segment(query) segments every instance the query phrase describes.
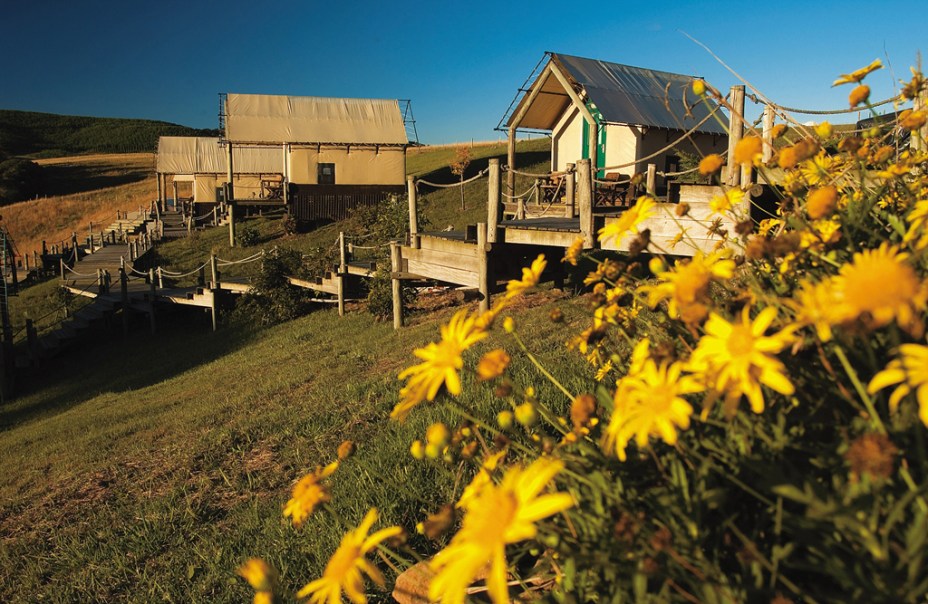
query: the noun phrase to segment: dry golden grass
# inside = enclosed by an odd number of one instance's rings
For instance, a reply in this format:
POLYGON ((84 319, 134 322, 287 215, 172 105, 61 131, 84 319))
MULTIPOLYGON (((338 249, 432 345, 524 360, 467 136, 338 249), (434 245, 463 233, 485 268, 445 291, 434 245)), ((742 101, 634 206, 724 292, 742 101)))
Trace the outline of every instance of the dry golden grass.
POLYGON ((46 187, 55 195, 9 205, 2 209, 3 223, 12 237, 20 254, 30 254, 35 250, 41 250, 41 241, 46 241, 49 246, 70 239, 71 233, 76 232, 82 241, 88 235, 91 221, 97 233, 115 220, 117 211, 137 210, 139 206, 147 206, 157 195, 153 155, 149 153, 129 154, 102 154, 37 160, 46 170, 46 187))

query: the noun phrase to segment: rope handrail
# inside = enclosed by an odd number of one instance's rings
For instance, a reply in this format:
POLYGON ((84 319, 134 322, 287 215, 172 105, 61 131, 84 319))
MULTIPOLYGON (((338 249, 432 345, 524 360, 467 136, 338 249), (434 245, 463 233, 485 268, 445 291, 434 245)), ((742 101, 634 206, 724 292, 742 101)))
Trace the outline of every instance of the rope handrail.
MULTIPOLYGON (((815 110, 794 108, 783 106, 768 100, 766 102, 756 94, 745 95, 756 104, 763 104, 768 105, 781 112, 796 113, 807 115, 835 115, 860 112, 861 108, 855 108, 828 110, 815 110)), ((875 108, 893 102, 897 101, 901 98, 899 94, 875 103, 868 103, 868 107, 875 108)))
POLYGON ((81 277, 97 277, 96 273, 92 274, 78 273, 78 272, 74 270, 66 264, 62 266, 68 271, 76 276, 81 277))
POLYGON ((198 216, 192 216, 193 220, 196 222, 204 222, 208 219, 212 219, 213 217, 213 213, 209 213, 204 215, 198 216))
POLYGON ((363 246, 352 244, 353 249, 372 250, 379 249, 389 247, 390 244, 382 244, 374 246, 363 246))
POLYGON ((449 184, 435 183, 421 179, 415 181, 416 186, 422 184, 437 188, 450 188, 462 186, 479 179, 488 173, 488 169, 484 169, 480 171, 472 178, 455 183, 449 184))
MULTIPOLYGON (((540 216, 545 216, 547 213, 557 202, 559 192, 563 183, 563 179, 559 181, 557 186, 552 197, 552 201, 545 205, 543 209, 540 214, 540 216)), ((539 203, 538 205, 543 205, 539 203)))
POLYGON ((520 199, 531 193, 534 189, 534 184, 528 187, 523 193, 515 195, 510 195, 504 192, 500 192, 503 196, 509 199, 520 199))
POLYGON ((206 262, 198 267, 188 272, 184 273, 176 273, 168 271, 159 266, 162 275, 167 276, 174 278, 181 278, 194 275, 205 269, 209 264, 209 262, 206 262))
POLYGON ((563 175, 572 172, 576 172, 576 168, 572 171, 565 170, 560 172, 538 173, 533 173, 520 171, 507 165, 502 166, 502 170, 506 172, 510 172, 517 175, 530 178, 552 179, 556 176, 563 175))
POLYGON ((253 262, 259 259, 265 255, 265 251, 263 250, 251 256, 243 259, 232 261, 234 260, 227 260, 221 259, 217 257, 217 261, 218 265, 223 266, 242 264, 253 262))

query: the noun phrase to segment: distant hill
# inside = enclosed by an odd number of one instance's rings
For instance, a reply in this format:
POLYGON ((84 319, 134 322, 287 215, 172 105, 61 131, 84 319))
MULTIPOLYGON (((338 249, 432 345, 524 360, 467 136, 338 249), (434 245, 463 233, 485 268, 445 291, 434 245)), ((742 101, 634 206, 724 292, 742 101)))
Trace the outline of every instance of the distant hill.
POLYGON ((73 116, 11 110, 0 110, 0 156, 52 157, 86 153, 112 153, 155 152, 158 136, 218 136, 218 130, 208 129, 196 129, 161 121, 137 119, 104 118, 73 116))

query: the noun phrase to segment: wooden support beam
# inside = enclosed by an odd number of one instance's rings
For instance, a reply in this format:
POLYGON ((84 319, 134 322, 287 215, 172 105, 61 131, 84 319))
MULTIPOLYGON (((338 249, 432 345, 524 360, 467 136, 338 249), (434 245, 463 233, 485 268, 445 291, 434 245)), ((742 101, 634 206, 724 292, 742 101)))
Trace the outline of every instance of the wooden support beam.
POLYGON ((480 312, 485 312, 489 310, 490 306, 489 274, 487 232, 487 223, 477 223, 477 247, 478 269, 478 289, 481 295, 479 306, 480 312))
MULTIPOLYGON (((919 152, 928 149, 928 122, 916 131, 913 131, 911 138, 912 141, 911 146, 913 151, 919 152)), ((928 107, 928 90, 924 90, 914 99, 913 106, 913 111, 925 111, 928 107)))
POLYGON ((339 316, 344 316, 345 312, 345 284, 347 268, 345 240, 344 232, 339 232, 339 246, 340 260, 337 278, 337 289, 338 311, 339 316))
POLYGON ((149 307, 150 329, 152 334, 156 333, 155 305, 156 291, 155 272, 153 268, 149 268, 149 274, 150 290, 149 307))
POLYGON ((580 159, 577 166, 578 186, 578 199, 580 222, 580 231, 584 241, 583 245, 584 249, 592 249, 595 244, 595 236, 593 224, 592 199, 592 186, 591 163, 591 159, 580 159))
POLYGON ((507 193, 510 197, 515 195, 515 174, 513 170, 516 166, 516 126, 511 126, 508 131, 507 158, 507 164, 509 169, 507 173, 507 193))
POLYGON ((575 173, 575 164, 571 163, 567 163, 567 172, 564 175, 566 204, 565 207, 565 217, 569 218, 573 218, 576 210, 575 187, 576 183, 575 173))
POLYGON ((737 186, 740 184, 741 168, 734 161, 734 153, 737 145, 743 137, 744 127, 745 89, 744 85, 731 86, 729 97, 729 103, 731 107, 729 129, 727 184, 730 186, 737 186))
POLYGON ((408 176, 407 180, 409 224, 409 241, 411 247, 417 247, 418 224, 417 207, 417 192, 414 176, 408 176))
MULTIPOLYGON (((181 211, 181 207, 179 203, 178 196, 178 186, 176 180, 172 180, 173 196, 173 201, 176 213, 181 211)), ((117 211, 117 219, 120 217, 117 211)))
POLYGON ((496 244, 498 235, 498 227, 501 204, 501 193, 500 188, 501 182, 501 174, 499 158, 490 158, 488 166, 489 170, 488 179, 487 234, 487 242, 496 244))
POLYGON ((227 189, 227 202, 229 205, 229 244, 230 248, 235 248, 235 242, 234 191, 233 148, 231 141, 227 142, 228 154, 228 171, 227 176, 228 180, 227 189))
POLYGON ((587 121, 590 132, 588 144, 588 154, 593 166, 598 165, 597 158, 597 124, 596 120, 584 102, 579 96, 567 78, 555 64, 549 63, 552 73, 558 80, 570 98, 573 104, 587 121))
POLYGON ((218 290, 220 287, 220 275, 218 269, 218 263, 216 254, 211 254, 210 259, 211 277, 212 275, 211 285, 211 289, 218 290))
MULTIPOLYGON (((395 330, 399 329, 403 327, 403 311, 402 288, 401 280, 393 276, 392 282, 393 318, 393 325, 395 330)), ((391 242, 391 269, 394 274, 399 273, 402 269, 402 265, 401 246, 396 242, 391 242)))
POLYGON ((652 163, 647 164, 646 181, 646 190, 648 194, 653 197, 656 196, 656 165, 652 163))
POLYGON ((774 125, 775 113, 773 107, 767 103, 764 109, 762 127, 763 148, 762 155, 762 161, 765 163, 769 162, 773 154, 772 130, 774 125))

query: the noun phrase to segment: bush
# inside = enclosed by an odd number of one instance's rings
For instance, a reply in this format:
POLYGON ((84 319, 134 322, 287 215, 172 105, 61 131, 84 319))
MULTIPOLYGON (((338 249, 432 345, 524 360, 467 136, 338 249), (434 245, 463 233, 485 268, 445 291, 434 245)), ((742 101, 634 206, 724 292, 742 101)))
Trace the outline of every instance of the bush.
POLYGON ((233 313, 233 320, 243 320, 268 325, 293 319, 306 313, 310 307, 309 296, 306 290, 291 286, 286 277, 300 273, 302 266, 302 255, 300 251, 284 248, 276 248, 266 253, 262 260, 257 274, 253 279, 253 290, 240 298, 233 313))
POLYGON ((43 169, 37 164, 28 160, 15 158, 0 161, 0 204, 6 204, 26 200, 41 194, 43 190, 43 169))
POLYGON ((243 247, 251 247, 259 243, 260 235, 257 229, 253 226, 246 223, 239 226, 236 233, 235 239, 237 244, 243 247))

